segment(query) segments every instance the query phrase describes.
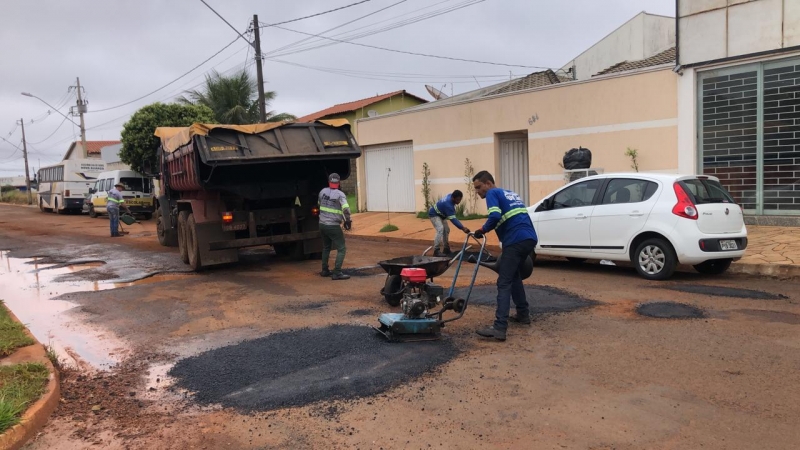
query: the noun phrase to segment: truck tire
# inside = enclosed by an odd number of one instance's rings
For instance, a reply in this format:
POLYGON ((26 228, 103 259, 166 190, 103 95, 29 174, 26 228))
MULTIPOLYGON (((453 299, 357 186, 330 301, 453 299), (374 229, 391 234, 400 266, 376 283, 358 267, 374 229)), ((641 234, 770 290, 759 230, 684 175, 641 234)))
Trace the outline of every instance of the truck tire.
POLYGON ((174 247, 178 245, 178 241, 177 234, 174 230, 166 227, 161 212, 160 207, 156 212, 156 221, 157 235, 159 243, 163 246, 170 247, 174 247))
POLYGON ((304 261, 305 259, 304 246, 302 240, 297 242, 290 243, 288 257, 289 255, 290 260, 295 261, 304 261))
POLYGON ((188 250, 187 241, 187 221, 189 213, 188 211, 180 211, 178 215, 177 224, 178 246, 181 259, 184 263, 188 264, 189 262, 188 250))
POLYGON ((190 213, 187 219, 185 229, 186 230, 185 237, 187 245, 188 257, 188 263, 193 271, 199 271, 202 267, 200 258, 199 245, 197 237, 196 223, 193 214, 190 213))

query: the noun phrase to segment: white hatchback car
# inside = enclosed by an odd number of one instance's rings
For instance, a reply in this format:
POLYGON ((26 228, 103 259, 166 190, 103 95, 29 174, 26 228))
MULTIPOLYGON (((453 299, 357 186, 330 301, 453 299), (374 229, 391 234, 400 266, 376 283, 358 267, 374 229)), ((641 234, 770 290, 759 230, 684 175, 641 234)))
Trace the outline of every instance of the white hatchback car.
POLYGON ((652 280, 664 280, 670 277, 678 264, 693 265, 697 271, 707 274, 721 274, 729 268, 732 261, 742 257, 747 246, 747 231, 744 223, 742 210, 715 177, 700 175, 685 176, 639 173, 602 174, 580 179, 561 188, 528 209, 539 238, 536 255, 562 256, 573 262, 582 262, 588 259, 619 261, 630 261, 642 277, 652 280))

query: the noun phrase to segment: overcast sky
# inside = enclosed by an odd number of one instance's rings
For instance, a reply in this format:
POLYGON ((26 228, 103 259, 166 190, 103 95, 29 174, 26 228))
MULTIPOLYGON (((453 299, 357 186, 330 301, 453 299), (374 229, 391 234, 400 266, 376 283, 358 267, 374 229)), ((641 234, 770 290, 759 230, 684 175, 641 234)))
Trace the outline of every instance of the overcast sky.
MULTIPOLYGON (((482 86, 537 71, 533 66, 558 68, 641 11, 673 16, 675 0, 572 0, 563 2, 539 0, 370 0, 350 8, 282 26, 315 35, 366 15, 370 15, 326 34, 338 39, 412 21, 417 16, 465 6, 432 18, 354 40, 359 43, 420 53, 531 67, 508 67, 405 55, 340 43, 297 53, 306 47, 333 43, 315 38, 282 51, 283 55, 273 51, 309 36, 273 27, 261 29, 262 52, 282 61, 265 60, 266 89, 279 93, 271 109, 300 116, 341 103, 402 89, 429 100, 424 85, 431 84, 449 94, 467 91, 482 86)), ((253 52, 241 39, 204 65, 165 88, 131 104, 118 107, 162 87, 204 61, 233 40, 237 34, 198 0, 148 0, 126 1, 92 0, 20 0, 3 2, 3 25, 0 29, 0 136, 19 146, 22 136, 14 121, 24 118, 32 168, 59 162, 72 140, 79 139, 79 129, 40 101, 19 94, 28 91, 66 113, 76 100, 67 90, 79 76, 89 102, 86 124, 88 140, 116 140, 128 116, 141 107, 157 101, 168 102, 183 91, 201 84, 205 73, 213 69, 230 73, 246 65, 254 75, 253 52)), ((226 0, 205 0, 240 31, 244 31, 255 13, 261 22, 273 24, 351 4, 360 0, 226 0)), ((0 139, 0 177, 25 173, 20 151, 0 139)))

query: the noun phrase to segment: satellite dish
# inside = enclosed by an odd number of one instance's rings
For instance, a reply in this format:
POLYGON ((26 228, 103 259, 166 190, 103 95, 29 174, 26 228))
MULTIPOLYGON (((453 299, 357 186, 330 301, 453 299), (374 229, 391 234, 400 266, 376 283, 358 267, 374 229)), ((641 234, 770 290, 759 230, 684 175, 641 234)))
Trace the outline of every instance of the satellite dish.
POLYGON ((449 96, 438 89, 435 88, 429 85, 425 85, 426 89, 435 100, 439 100, 448 98, 449 96))
POLYGON ((377 111, 375 110, 369 110, 368 112, 368 116, 371 117, 377 117, 379 115, 377 111))

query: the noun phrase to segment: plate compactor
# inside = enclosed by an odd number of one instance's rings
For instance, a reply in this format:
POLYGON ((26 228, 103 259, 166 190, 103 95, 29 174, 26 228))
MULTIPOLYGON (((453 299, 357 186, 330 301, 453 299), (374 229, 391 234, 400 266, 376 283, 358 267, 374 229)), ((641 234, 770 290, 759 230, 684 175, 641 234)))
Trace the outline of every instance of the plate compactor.
POLYGON ((432 283, 432 278, 445 272, 456 259, 425 257, 416 256, 381 262, 381 266, 389 273, 384 294, 391 305, 397 297, 403 313, 383 313, 378 318, 380 326, 375 329, 391 342, 402 342, 436 340, 441 338, 441 330, 447 323, 460 319, 466 311, 480 265, 476 263, 465 298, 455 298, 454 293, 457 280, 471 239, 478 241, 480 248, 475 262, 483 261, 486 242, 486 236, 479 239, 471 233, 467 236, 457 259, 456 270, 447 296, 443 299, 444 291, 443 287, 432 283), (394 282, 399 282, 399 290, 386 291, 394 282), (453 311, 456 315, 447 319, 443 318, 445 311, 453 311), (399 269, 399 280, 391 278, 398 276, 392 274, 399 269))

